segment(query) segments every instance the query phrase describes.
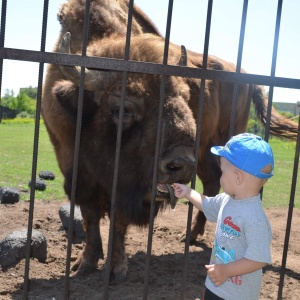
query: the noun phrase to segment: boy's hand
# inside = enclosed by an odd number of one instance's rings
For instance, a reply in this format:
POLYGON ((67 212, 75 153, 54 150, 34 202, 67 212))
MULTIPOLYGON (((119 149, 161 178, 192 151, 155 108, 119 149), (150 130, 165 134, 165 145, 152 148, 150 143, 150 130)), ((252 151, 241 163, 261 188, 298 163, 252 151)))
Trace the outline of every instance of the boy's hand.
POLYGON ((172 184, 172 186, 174 190, 175 196, 178 198, 185 198, 187 194, 188 188, 187 186, 177 183, 173 183, 175 184, 172 184))
POLYGON ((186 185, 177 183, 173 183, 172 186, 174 190, 175 196, 178 198, 185 198, 197 208, 200 210, 202 210, 202 198, 205 198, 205 196, 201 195, 196 191, 193 189, 192 189, 186 185))
POLYGON ((220 264, 214 264, 212 265, 205 265, 206 269, 207 269, 207 273, 210 279, 211 279, 215 286, 219 286, 224 283, 227 279, 228 277, 225 271, 224 265, 220 264))
POLYGON ((242 258, 238 260, 227 264, 219 264, 205 265, 209 277, 216 286, 218 286, 224 283, 227 279, 228 278, 245 274, 251 273, 260 269, 261 269, 268 264, 263 262, 259 262, 247 259, 248 258, 242 258))

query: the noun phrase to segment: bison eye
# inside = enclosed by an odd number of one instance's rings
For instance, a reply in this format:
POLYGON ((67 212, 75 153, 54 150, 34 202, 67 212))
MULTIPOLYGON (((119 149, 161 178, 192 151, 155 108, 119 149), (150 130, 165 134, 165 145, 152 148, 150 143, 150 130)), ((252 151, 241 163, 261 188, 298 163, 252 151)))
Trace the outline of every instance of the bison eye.
POLYGON ((175 160, 171 162, 166 165, 169 170, 172 171, 177 171, 183 168, 182 162, 177 160, 175 160))

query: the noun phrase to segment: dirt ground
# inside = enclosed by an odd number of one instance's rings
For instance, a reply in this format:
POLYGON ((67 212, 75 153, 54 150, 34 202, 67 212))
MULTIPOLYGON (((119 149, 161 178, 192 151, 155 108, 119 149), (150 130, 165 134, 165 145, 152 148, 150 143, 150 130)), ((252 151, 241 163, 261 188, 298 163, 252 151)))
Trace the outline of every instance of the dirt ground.
MULTIPOLYGON (((187 287, 182 287, 182 273, 184 262, 184 250, 185 244, 179 241, 185 229, 187 222, 188 206, 180 202, 174 210, 168 210, 156 218, 154 225, 154 230, 150 271, 148 299, 180 299, 182 288, 186 289, 186 299, 198 299, 204 286, 205 273, 204 266, 209 260, 214 229, 214 224, 208 223, 206 233, 203 238, 199 238, 196 244, 189 247, 189 252, 187 264, 187 287)), ((48 247, 47 259, 45 263, 41 263, 34 259, 30 260, 30 289, 28 293, 28 299, 56 300, 63 299, 64 291, 66 248, 67 250, 67 234, 62 228, 57 209, 64 203, 60 202, 51 202, 35 201, 33 228, 37 230, 41 230, 47 239, 48 247)), ((143 299, 144 287, 144 275, 148 238, 148 229, 143 229, 132 227, 128 233, 126 243, 126 250, 128 257, 129 269, 127 281, 119 285, 109 287, 109 299, 143 299)), ((273 264, 265 269, 260 299, 277 299, 278 288, 281 266, 286 224, 287 209, 267 209, 266 212, 270 220, 273 231, 272 254, 273 264)), ((283 299, 300 300, 300 250, 299 246, 300 236, 300 227, 296 226, 300 221, 300 210, 294 210, 291 235, 287 261, 286 275, 284 280, 283 299)), ((70 299, 103 299, 103 271, 100 270, 105 262, 99 261, 99 271, 83 279, 70 278, 70 299)), ((4 238, 11 231, 27 228, 29 203, 21 202, 14 205, 0 205, 0 239, 4 238)), ((25 259, 6 271, 0 271, 0 299, 22 299, 22 293, 25 259)), ((105 254, 107 250, 109 219, 101 221, 101 230, 105 254)), ((72 261, 83 248, 84 242, 73 244, 72 261)))

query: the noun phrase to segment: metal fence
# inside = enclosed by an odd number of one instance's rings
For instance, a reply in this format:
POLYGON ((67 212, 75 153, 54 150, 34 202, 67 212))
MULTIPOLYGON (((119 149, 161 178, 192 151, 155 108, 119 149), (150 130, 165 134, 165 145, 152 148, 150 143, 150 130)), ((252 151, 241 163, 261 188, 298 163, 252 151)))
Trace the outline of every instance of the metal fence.
POLYGON ((2 118, 3 119, 15 118, 17 114, 17 112, 13 110, 6 107, 0 106, 0 122, 2 118))
MULTIPOLYGON (((83 68, 89 68, 124 72, 122 82, 125 87, 128 72, 151 74, 159 74, 163 76, 178 76, 201 79, 199 103, 203 102, 205 82, 208 80, 223 81, 234 83, 233 100, 229 105, 236 106, 239 84, 257 84, 269 87, 269 103, 272 104, 273 93, 274 87, 281 87, 295 89, 300 89, 300 80, 295 78, 284 78, 275 76, 277 53, 283 0, 278 2, 272 59, 272 64, 269 76, 241 73, 241 65, 243 53, 244 35, 247 16, 248 1, 244 0, 240 32, 236 72, 219 71, 207 69, 207 64, 213 3, 213 0, 208 0, 206 27, 203 54, 203 67, 198 69, 171 65, 167 64, 169 42, 172 19, 173 0, 168 3, 168 15, 166 23, 164 58, 162 65, 145 62, 129 61, 131 24, 133 1, 131 0, 129 4, 130 9, 128 14, 126 47, 124 60, 112 59, 86 56, 86 49, 88 34, 88 19, 91 0, 86 2, 86 16, 84 28, 83 44, 85 48, 82 56, 45 52, 49 0, 44 0, 44 10, 42 24, 41 51, 9 48, 5 47, 7 0, 2 0, 0 50, 1 68, 5 59, 20 61, 36 62, 39 66, 38 81, 38 91, 33 151, 32 156, 32 174, 31 181, 35 182, 37 170, 37 161, 39 142, 40 119, 43 77, 45 64, 53 64, 73 66, 79 66, 83 68)), ((299 157, 300 138, 298 133, 297 143, 293 171, 293 176, 287 220, 286 235, 284 246, 278 294, 278 299, 282 299, 286 263, 294 204, 299 157)), ((34 207, 35 191, 31 188, 30 197, 30 205, 28 227, 28 233, 24 281, 23 300, 28 298, 30 262, 30 244, 32 232, 34 207)), ((154 207, 152 206, 149 228, 149 234, 145 272, 144 291, 143 296, 136 296, 140 298, 147 299, 149 291, 149 275, 151 271, 150 264, 154 214, 154 207)), ((72 223, 70 223, 69 240, 67 252, 64 299, 73 299, 69 292, 69 276, 72 236, 72 223)), ((111 256, 112 239, 108 247, 108 266, 105 278, 105 287, 103 295, 99 295, 99 299, 109 299, 109 267, 111 256)), ((81 116, 78 108, 74 163, 77 164, 80 140, 81 116)), ((187 256, 189 249, 188 239, 185 248, 185 260, 183 268, 181 300, 186 298, 184 287, 187 279, 187 256)), ((190 207, 188 219, 187 236, 190 234, 189 225, 191 225, 192 207, 190 207)), ((117 140, 116 163, 120 154, 120 140, 117 140)), ((114 195, 117 188, 116 176, 115 174, 112 194, 114 195)), ((161 85, 161 98, 164 94, 165 83, 163 78, 161 85)), ((267 128, 264 139, 269 140, 268 122, 271 120, 267 120, 267 128)), ((72 206, 71 211, 71 217, 74 213, 74 199, 71 199, 72 206)), ((201 126, 201 112, 197 121, 197 127, 201 126)), ((73 177, 75 183, 77 174, 75 170, 73 177)), ((231 136, 234 131, 232 120, 231 129, 231 136)), ((157 166, 158 155, 154 158, 157 166)), ((120 131, 117 139, 122 139, 120 131)), ((83 89, 83 82, 81 82, 81 92, 83 89)), ((196 144, 200 143, 198 135, 196 144)), ((1 72, 0 82, 3 80, 1 72)), ((114 222, 114 218, 112 217, 110 222, 114 222)), ((116 166, 115 173, 119 172, 116 166)), ((194 179, 191 186, 195 185, 194 179)), ((111 216, 115 215, 112 210, 111 216)), ((115 199, 111 199, 113 204, 115 199)))

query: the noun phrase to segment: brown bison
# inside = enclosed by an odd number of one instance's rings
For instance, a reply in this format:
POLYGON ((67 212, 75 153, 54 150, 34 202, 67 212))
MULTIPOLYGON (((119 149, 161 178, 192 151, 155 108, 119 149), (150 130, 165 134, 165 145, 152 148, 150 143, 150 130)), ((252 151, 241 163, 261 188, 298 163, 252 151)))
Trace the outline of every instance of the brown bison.
MULTIPOLYGON (((122 125, 122 137, 118 179, 111 270, 111 279, 117 282, 125 279, 127 271, 127 263, 124 240, 129 224, 145 226, 149 223, 154 162, 159 105, 161 76, 128 73, 123 121, 120 125, 119 117, 122 74, 118 72, 109 72, 87 68, 84 86, 84 96, 80 153, 79 158, 76 204, 80 205, 87 237, 85 249, 72 268, 78 268, 78 274, 86 274, 96 269, 99 258, 104 258, 99 227, 100 218, 110 214, 117 133, 118 126, 122 125)), ((173 196, 165 192, 169 184, 176 182, 188 183, 195 171, 194 142, 195 142, 200 80, 167 76, 163 111, 162 132, 158 168, 158 198, 173 196)), ((65 178, 65 191, 70 198, 71 193, 74 147, 78 101, 80 72, 77 67, 49 65, 43 89, 42 113, 48 132, 54 147, 60 168, 65 178)), ((201 132, 201 143, 198 156, 197 173, 202 182, 205 194, 212 195, 218 193, 220 172, 217 160, 209 152, 211 146, 224 144, 229 136, 231 105, 234 84, 207 80, 205 88, 205 99, 201 132)), ((125 46, 126 24, 129 0, 93 0, 91 6, 87 55, 123 59, 125 46)), ((164 40, 150 20, 135 5, 133 13, 130 60, 162 63, 163 59, 164 40)), ((58 17, 62 27, 57 44, 54 48, 54 52, 77 54, 81 52, 83 24, 85 5, 85 0, 70 0, 61 6, 58 17)), ((266 119, 266 99, 261 87, 250 85, 241 85, 238 98, 235 133, 244 132, 247 127, 251 98, 263 123, 266 119)), ((297 134, 296 126, 272 111, 271 133, 288 137, 297 134)), ((208 69, 235 71, 234 65, 215 57, 209 57, 208 69)), ((191 239, 195 240, 198 234, 203 234, 206 221, 203 214, 199 213, 193 227, 191 239)), ((179 46, 170 44, 168 64, 177 65, 181 58, 181 50, 179 46)), ((188 50, 187 67, 201 68, 203 56, 188 50)), ((166 202, 155 201, 155 214, 163 207, 166 202)))

